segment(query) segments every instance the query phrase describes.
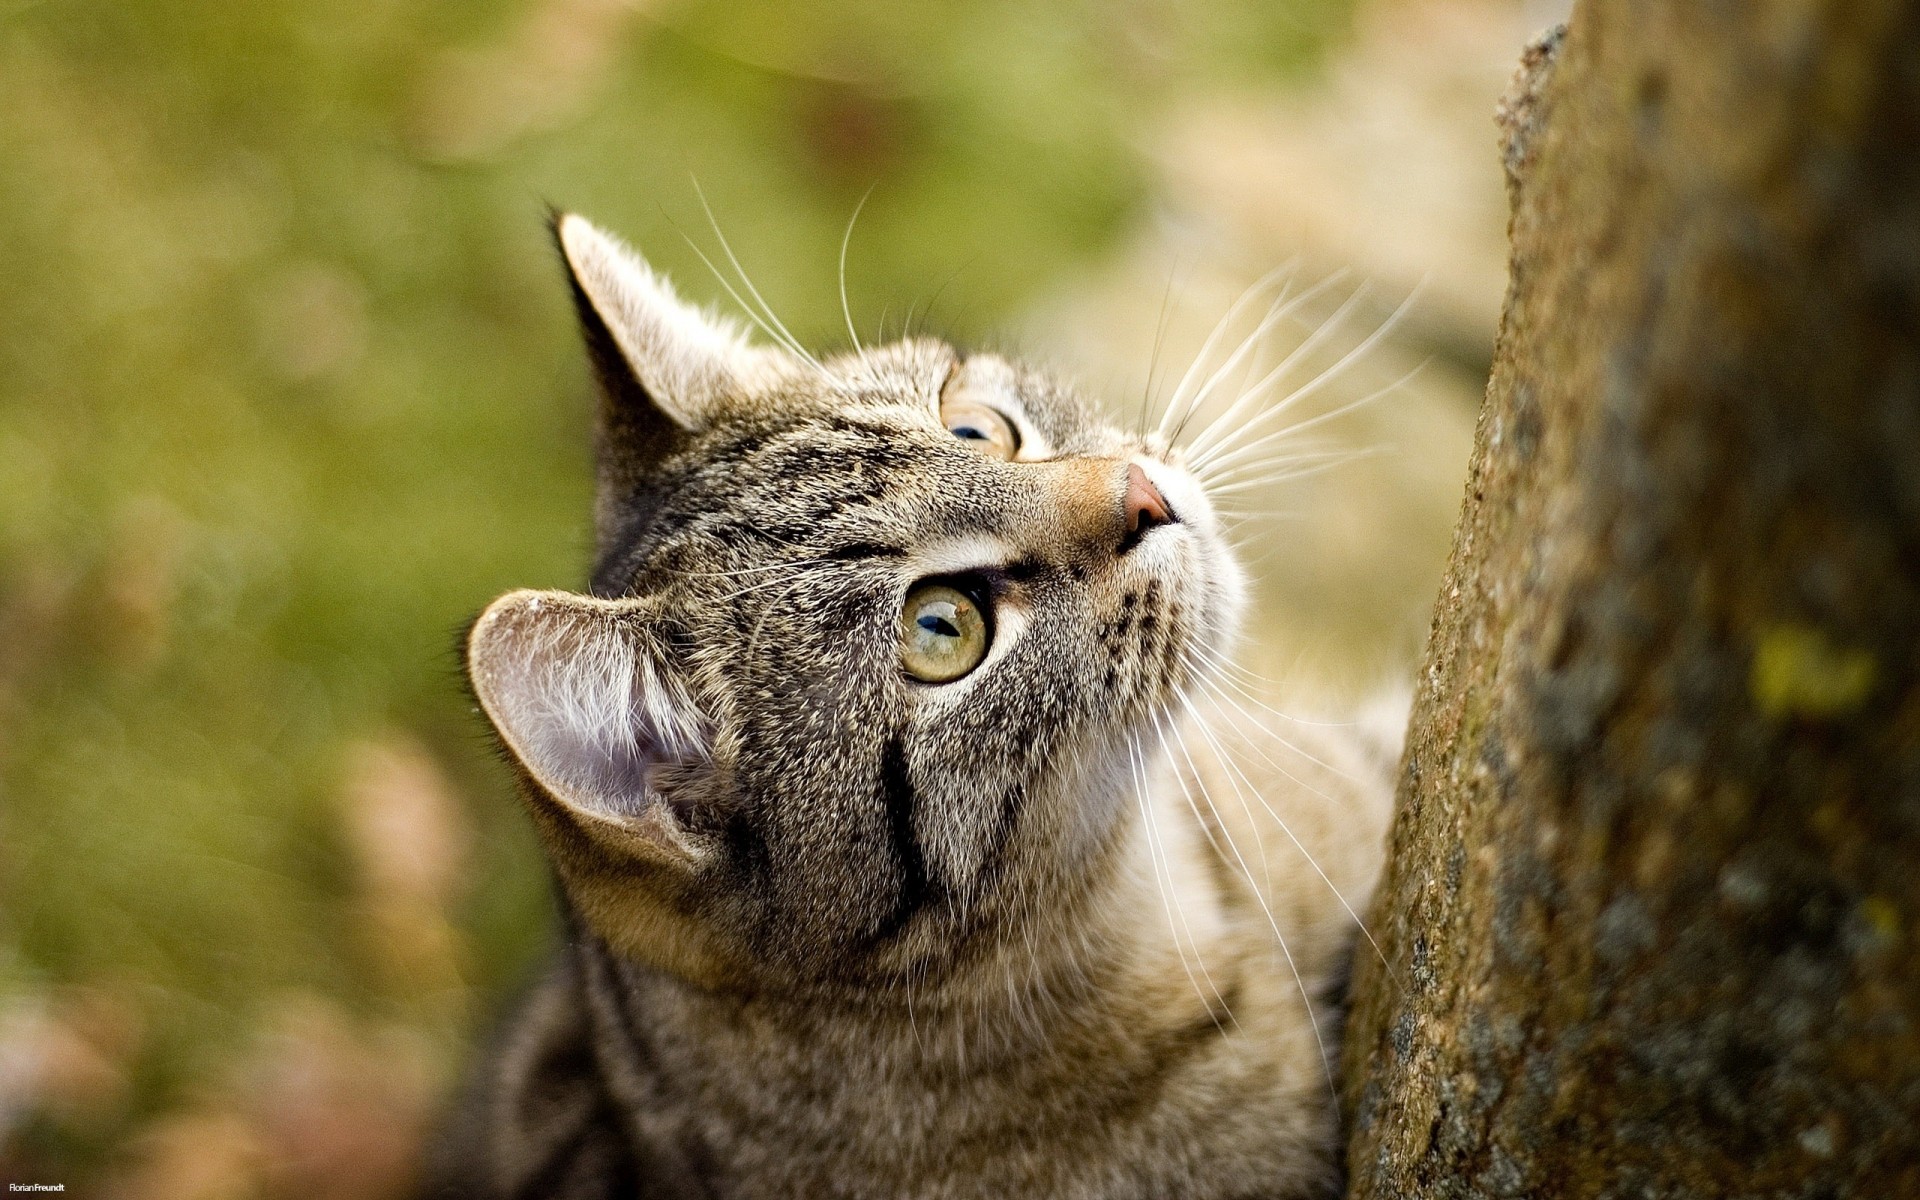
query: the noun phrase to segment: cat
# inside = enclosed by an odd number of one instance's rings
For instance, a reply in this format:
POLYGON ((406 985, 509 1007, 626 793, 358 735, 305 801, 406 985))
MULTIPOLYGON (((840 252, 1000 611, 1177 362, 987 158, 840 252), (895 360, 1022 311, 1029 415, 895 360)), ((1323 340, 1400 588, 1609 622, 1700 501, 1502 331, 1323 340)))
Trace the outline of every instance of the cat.
POLYGON ((687 304, 632 251, 579 216, 559 215, 554 226, 598 386, 596 558, 587 594, 516 590, 485 609, 464 644, 470 686, 516 774, 559 885, 565 944, 482 1058, 428 1164, 425 1194, 438 1197, 1299 1197, 1331 1195, 1339 1179, 1333 1078, 1342 980, 1357 918, 1379 869, 1402 711, 1347 726, 1291 722, 1261 705, 1230 656, 1247 589, 1201 479, 1167 438, 1111 425, 1069 387, 1008 359, 917 337, 820 360, 771 326, 769 347, 687 304))

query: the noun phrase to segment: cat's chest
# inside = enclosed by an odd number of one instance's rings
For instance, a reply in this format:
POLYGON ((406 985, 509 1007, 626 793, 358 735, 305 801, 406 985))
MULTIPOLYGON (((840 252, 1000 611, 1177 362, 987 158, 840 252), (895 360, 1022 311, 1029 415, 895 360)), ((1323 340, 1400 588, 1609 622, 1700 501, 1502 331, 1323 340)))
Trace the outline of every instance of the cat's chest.
MULTIPOLYGON (((991 1030, 975 1029, 977 1061, 963 1070, 950 1058, 936 1071, 915 1062, 920 1049, 899 1040, 898 1031, 850 1023, 843 1030, 815 1025, 805 1038, 787 1042, 740 1020, 661 1019, 636 1062, 615 1065, 650 1077, 643 1104, 670 1105, 671 1113, 637 1108, 628 1115, 635 1136, 656 1138, 669 1125, 711 1166, 715 1197, 811 1196, 964 1198, 1039 1195, 1066 1197, 1289 1196, 1321 1170, 1314 1148, 1324 1141, 1333 1103, 1302 1013, 1271 962, 1220 963, 1242 981, 1224 1018, 1187 992, 1159 1021, 1136 1011, 1133 1029, 1063 1031, 1061 1045, 996 1056, 991 1030)), ((1004 1021, 1041 1021, 1040 1014, 1006 1011, 1004 1021)), ((920 1038, 952 1037, 953 1032, 922 1027, 920 1038)))

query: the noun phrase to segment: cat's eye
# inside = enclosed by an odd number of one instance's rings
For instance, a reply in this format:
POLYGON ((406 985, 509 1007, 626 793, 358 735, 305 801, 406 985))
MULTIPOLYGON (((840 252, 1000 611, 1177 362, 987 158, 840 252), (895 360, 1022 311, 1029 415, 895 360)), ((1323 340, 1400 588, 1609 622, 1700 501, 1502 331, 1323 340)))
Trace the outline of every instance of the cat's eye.
POLYGON ((925 583, 910 589, 903 607, 901 629, 903 667, 912 678, 931 683, 946 683, 960 678, 975 668, 986 655, 990 637, 987 617, 980 602, 952 585, 941 583, 925 583))
POLYGON ((954 436, 968 442, 983 453, 1005 460, 1012 460, 1020 448, 1020 438, 1012 423, 1003 415, 990 406, 963 395, 944 402, 941 409, 942 423, 954 436))

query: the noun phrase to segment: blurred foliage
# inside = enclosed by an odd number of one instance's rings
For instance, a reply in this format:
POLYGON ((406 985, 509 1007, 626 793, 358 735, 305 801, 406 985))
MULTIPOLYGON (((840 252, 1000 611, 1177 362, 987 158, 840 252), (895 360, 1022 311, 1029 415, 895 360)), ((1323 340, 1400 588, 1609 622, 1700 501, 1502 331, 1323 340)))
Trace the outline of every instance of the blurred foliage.
MULTIPOLYGON (((1298 72, 1346 25, 1348 0, 884 3, 872 0, 766 5, 550 0, 67 3, 0 0, 0 1012, 0 1174, 169 1195, 304 1191, 297 1168, 247 1175, 272 1148, 269 1119, 223 1114, 221 1097, 250 1096, 312 1130, 311 1105, 366 1106, 358 1085, 285 1084, 283 1065, 340 1043, 423 1082, 375 1113, 423 1106, 495 1000, 537 953, 549 920, 545 877, 459 686, 452 646, 465 617, 510 586, 577 584, 586 561, 588 403, 561 280, 541 223, 546 202, 579 209, 626 235, 698 298, 725 298, 693 246, 720 258, 693 180, 774 309, 807 341, 843 337, 835 276, 842 234, 864 195, 846 281, 861 325, 984 330, 1128 232, 1152 202, 1137 129, 1186 95, 1298 72)), ((365 1195, 392 1185, 369 1167, 365 1195)))

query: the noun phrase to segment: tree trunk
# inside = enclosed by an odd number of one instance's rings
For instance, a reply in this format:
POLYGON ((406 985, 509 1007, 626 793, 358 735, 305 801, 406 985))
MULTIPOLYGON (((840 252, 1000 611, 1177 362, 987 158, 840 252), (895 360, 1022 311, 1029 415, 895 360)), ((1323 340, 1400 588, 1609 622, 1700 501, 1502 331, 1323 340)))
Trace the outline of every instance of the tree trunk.
POLYGON ((1920 50, 1920 0, 1585 0, 1567 32, 1535 43, 1502 110, 1511 193, 1511 283, 1458 532, 1419 681, 1385 878, 1369 922, 1385 961, 1361 943, 1346 1061, 1351 1197, 1920 1197, 1920 50))

